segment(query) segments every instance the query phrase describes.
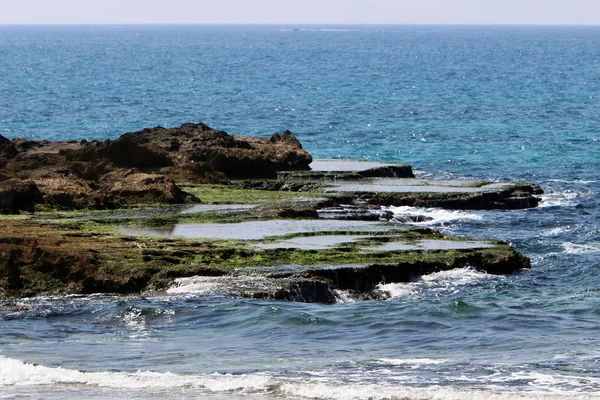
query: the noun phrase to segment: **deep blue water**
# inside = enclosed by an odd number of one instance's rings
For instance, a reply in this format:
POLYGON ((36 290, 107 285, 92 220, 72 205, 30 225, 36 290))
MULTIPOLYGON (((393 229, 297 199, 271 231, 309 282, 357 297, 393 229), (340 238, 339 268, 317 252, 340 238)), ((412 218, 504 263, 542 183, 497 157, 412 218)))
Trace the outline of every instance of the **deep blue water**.
POLYGON ((0 135, 38 139, 103 139, 151 126, 177 126, 185 122, 203 122, 233 134, 264 136, 290 128, 315 158, 343 157, 408 163, 427 176, 532 181, 546 190, 542 207, 532 210, 449 213, 432 226, 447 233, 506 240, 533 260, 533 270, 506 277, 491 277, 467 270, 435 275, 414 283, 392 286, 393 300, 317 305, 238 299, 204 292, 145 298, 78 297, 25 300, 29 312, 0 312, 0 398, 13 398, 215 398, 382 398, 435 399, 600 398, 600 181, 600 27, 298 26, 74 26, 64 27, 0 26, 0 135))

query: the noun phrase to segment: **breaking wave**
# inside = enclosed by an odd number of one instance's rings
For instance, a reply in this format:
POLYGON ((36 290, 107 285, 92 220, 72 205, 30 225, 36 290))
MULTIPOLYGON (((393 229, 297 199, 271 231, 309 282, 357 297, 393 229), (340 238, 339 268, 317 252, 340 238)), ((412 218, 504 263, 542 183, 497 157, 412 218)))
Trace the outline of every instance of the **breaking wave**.
POLYGON ((381 283, 376 289, 389 293, 392 299, 404 299, 418 296, 427 292, 446 293, 453 293, 462 287, 477 284, 487 280, 500 280, 504 278, 487 274, 471 268, 462 268, 451 270, 438 272, 423 276, 418 280, 414 282, 404 283, 381 283))
POLYGON ((570 254, 583 254, 600 252, 600 246, 598 245, 579 244, 570 242, 566 242, 562 244, 565 253, 570 254))
MULTIPOLYGON (((455 379, 458 386, 450 385, 446 382, 431 382, 427 385, 411 385, 411 375, 407 375, 406 370, 425 368, 436 368, 451 361, 443 359, 380 359, 373 362, 380 367, 370 372, 372 379, 362 382, 344 378, 349 371, 305 372, 297 376, 282 376, 266 373, 257 373, 236 375, 216 373, 212 374, 179 374, 168 372, 139 371, 135 372, 85 372, 59 367, 47 367, 0 356, 0 387, 4 393, 30 391, 35 392, 39 386, 45 386, 44 392, 61 387, 67 390, 71 387, 103 388, 134 391, 137 395, 161 392, 161 398, 182 398, 182 389, 191 397, 215 394, 222 398, 236 398, 240 397, 280 399, 284 398, 352 400, 364 399, 443 400, 483 399, 506 400, 559 400, 585 400, 595 398, 594 390, 600 388, 600 378, 587 376, 553 375, 530 371, 496 372, 482 376, 471 376, 457 375, 455 379), (507 390, 507 384, 520 384, 507 390)), ((100 391, 95 397, 101 397, 104 392, 100 391)))
POLYGON ((226 391, 248 391, 265 390, 272 384, 272 380, 269 376, 257 375, 238 375, 222 374, 200 375, 184 375, 167 372, 163 373, 146 371, 128 372, 85 372, 59 367, 54 368, 27 363, 14 359, 0 356, 0 386, 25 385, 89 385, 108 388, 129 389, 159 389, 182 388, 200 388, 215 392, 226 391))
POLYGON ((443 225, 452 222, 458 221, 473 220, 478 221, 483 219, 482 215, 471 212, 452 210, 446 210, 438 208, 426 208, 406 206, 392 207, 394 206, 388 208, 393 212, 394 216, 392 221, 405 222, 411 223, 417 225, 443 225))

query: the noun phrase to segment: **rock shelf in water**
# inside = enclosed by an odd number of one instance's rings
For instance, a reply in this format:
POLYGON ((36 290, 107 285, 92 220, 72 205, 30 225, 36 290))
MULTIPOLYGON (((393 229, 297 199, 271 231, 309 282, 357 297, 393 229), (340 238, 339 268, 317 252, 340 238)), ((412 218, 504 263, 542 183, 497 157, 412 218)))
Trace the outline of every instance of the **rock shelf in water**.
MULTIPOLYGON (((26 214, 2 217, 0 239, 0 298, 54 294, 182 292, 179 278, 208 277, 229 287, 228 295, 296 301, 335 302, 335 292, 342 289, 357 299, 387 298, 378 283, 408 282, 424 274, 456 268, 470 267, 493 274, 511 273, 531 266, 528 259, 503 242, 449 237, 426 228, 409 227, 380 206, 417 206, 455 209, 524 208, 537 206, 540 189, 532 184, 426 180, 415 178, 410 165, 342 160, 313 160, 289 131, 264 139, 236 137, 200 124, 185 124, 176 129, 155 128, 126 134, 111 142, 36 142, 0 137, 0 209, 3 213, 26 214)), ((413 215, 403 222, 427 221, 428 216, 413 215)))

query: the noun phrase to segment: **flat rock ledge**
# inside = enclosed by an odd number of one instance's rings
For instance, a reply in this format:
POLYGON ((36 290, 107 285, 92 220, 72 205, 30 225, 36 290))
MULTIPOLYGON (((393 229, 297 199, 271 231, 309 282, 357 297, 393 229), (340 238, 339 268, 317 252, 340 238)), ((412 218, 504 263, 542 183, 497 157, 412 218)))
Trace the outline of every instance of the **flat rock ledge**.
POLYGON ((335 303, 341 290, 356 300, 385 299, 387 294, 377 288, 380 283, 410 282, 426 274, 458 268, 470 267, 491 274, 506 274, 530 268, 530 261, 505 243, 494 241, 466 241, 423 228, 393 227, 390 232, 375 226, 366 231, 362 225, 354 232, 343 226, 336 235, 337 244, 325 245, 331 232, 312 232, 313 236, 296 236, 324 245, 319 249, 286 246, 291 235, 282 235, 280 244, 265 248, 259 245, 265 241, 183 239, 164 237, 116 235, 112 233, 91 232, 79 223, 13 219, 5 221, 4 226, 9 229, 0 239, 0 299, 5 299, 43 295, 108 293, 124 294, 155 293, 187 293, 178 283, 181 279, 195 279, 221 284, 223 295, 292 301, 335 303))
POLYGON ((323 208, 333 208, 348 205, 365 209, 376 206, 407 206, 429 208, 433 207, 460 210, 521 209, 537 207, 543 190, 535 184, 520 182, 491 182, 467 180, 440 180, 416 178, 410 165, 347 160, 315 160, 310 165, 311 171, 281 171, 275 179, 246 179, 233 182, 237 187, 248 189, 303 192, 320 191, 328 195, 328 202, 321 203, 323 208))

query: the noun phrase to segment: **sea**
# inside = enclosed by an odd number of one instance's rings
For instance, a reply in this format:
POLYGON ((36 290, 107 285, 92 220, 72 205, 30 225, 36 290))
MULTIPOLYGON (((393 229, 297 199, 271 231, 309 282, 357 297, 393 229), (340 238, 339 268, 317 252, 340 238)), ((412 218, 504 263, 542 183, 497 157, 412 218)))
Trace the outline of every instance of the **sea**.
POLYGON ((532 259, 532 269, 507 276, 491 276, 469 268, 433 274, 409 283, 380 285, 393 295, 386 301, 356 301, 340 292, 336 304, 312 304, 239 298, 222 293, 212 280, 179 283, 165 293, 128 297, 108 295, 41 297, 0 303, 0 399, 345 399, 459 400, 600 399, 600 26, 404 26, 230 25, 224 26, 116 25, 112 26, 0 26, 0 135, 39 140, 104 140, 152 126, 174 127, 186 122, 202 122, 231 134, 264 137, 290 129, 315 158, 347 158, 412 164, 419 177, 533 182, 545 190, 540 208, 510 211, 458 211, 394 208, 393 212, 428 214, 433 220, 417 223, 448 234, 504 240, 532 259))

